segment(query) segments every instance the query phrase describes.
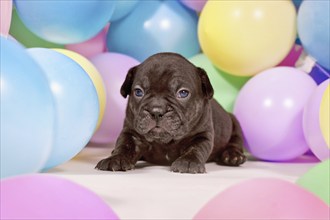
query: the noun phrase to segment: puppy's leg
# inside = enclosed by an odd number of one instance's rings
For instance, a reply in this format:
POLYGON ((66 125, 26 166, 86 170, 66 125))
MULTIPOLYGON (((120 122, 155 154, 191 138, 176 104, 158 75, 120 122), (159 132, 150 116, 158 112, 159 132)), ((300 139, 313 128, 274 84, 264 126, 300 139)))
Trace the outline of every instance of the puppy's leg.
POLYGON ((188 148, 186 150, 183 154, 182 156, 181 156, 172 163, 171 167, 171 171, 175 172, 186 173, 205 173, 205 164, 211 152, 212 148, 212 146, 211 141, 207 140, 203 140, 198 143, 195 143, 188 148))
POLYGON ((242 164, 246 161, 246 157, 243 152, 243 136, 241 128, 238 121, 237 120, 234 115, 230 114, 233 124, 233 128, 231 137, 226 147, 216 159, 216 162, 222 165, 233 166, 238 166, 242 164))
POLYGON ((133 138, 131 134, 125 133, 121 133, 117 141, 115 149, 112 151, 111 156, 100 161, 98 163, 95 168, 100 170, 119 171, 124 171, 133 169, 137 161, 138 161, 142 154, 141 150, 137 148, 133 138))

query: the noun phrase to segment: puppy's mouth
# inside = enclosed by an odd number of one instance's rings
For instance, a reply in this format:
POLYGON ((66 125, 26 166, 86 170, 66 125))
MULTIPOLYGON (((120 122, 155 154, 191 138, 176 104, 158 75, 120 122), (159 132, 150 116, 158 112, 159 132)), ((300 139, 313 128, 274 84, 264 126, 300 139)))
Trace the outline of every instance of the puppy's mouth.
POLYGON ((157 125, 155 126, 148 131, 147 134, 151 137, 157 138, 155 139, 161 138, 170 134, 168 132, 165 128, 160 127, 162 126, 157 125))
POLYGON ((172 137, 169 132, 165 129, 159 126, 156 126, 152 128, 145 134, 145 136, 147 140, 152 142, 153 141, 164 143, 167 143, 171 141, 172 139, 172 137))
POLYGON ((157 125, 158 126, 154 126, 156 127, 150 129, 150 132, 157 134, 161 134, 159 133, 164 132, 164 129, 157 125))
POLYGON ((165 123, 165 121, 145 120, 147 121, 141 120, 145 122, 141 124, 139 124, 138 129, 139 133, 141 134, 150 142, 169 143, 173 138, 173 131, 169 128, 167 126, 168 123, 171 124, 171 122, 169 122, 165 123))

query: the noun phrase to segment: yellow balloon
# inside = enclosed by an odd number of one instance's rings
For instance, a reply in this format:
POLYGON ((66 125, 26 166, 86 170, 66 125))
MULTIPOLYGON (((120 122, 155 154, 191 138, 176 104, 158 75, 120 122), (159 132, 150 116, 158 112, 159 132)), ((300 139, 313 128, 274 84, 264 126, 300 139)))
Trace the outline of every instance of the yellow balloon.
POLYGON ((251 76, 271 67, 275 66, 282 61, 289 52, 293 45, 296 38, 296 10, 291 0, 282 1, 240 0, 233 0, 229 1, 208 1, 203 9, 199 20, 198 29, 198 35, 202 50, 212 62, 215 65, 222 70, 230 73, 234 75, 245 76, 251 76))
POLYGON ((100 74, 96 68, 88 59, 81 55, 75 52, 69 50, 63 49, 52 49, 63 54, 70 58, 80 65, 90 77, 96 89, 99 101, 99 107, 100 111, 98 120, 96 130, 98 129, 103 119, 106 103, 106 91, 105 86, 103 82, 103 80, 100 74))
POLYGON ((319 117, 322 134, 327 144, 328 148, 330 148, 330 107, 330 84, 329 84, 324 92, 321 102, 320 109, 320 115, 319 117))

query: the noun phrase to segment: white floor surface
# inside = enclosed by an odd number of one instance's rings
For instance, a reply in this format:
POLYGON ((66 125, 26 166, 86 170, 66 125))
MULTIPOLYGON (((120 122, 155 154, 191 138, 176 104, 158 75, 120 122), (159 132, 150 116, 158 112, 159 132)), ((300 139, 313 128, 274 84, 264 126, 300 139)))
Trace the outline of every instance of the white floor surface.
POLYGON ((89 146, 84 149, 74 158, 70 161, 48 171, 48 173, 68 179, 86 187, 100 196, 114 211, 118 215, 120 219, 130 219, 134 220, 143 219, 192 219, 197 212, 212 198, 220 192, 235 184, 248 179, 257 178, 277 178, 289 181, 294 182, 318 162, 314 157, 309 157, 305 156, 291 162, 283 163, 273 163, 254 160, 250 160, 240 167, 226 167, 217 165, 209 162, 206 166, 207 173, 203 174, 182 174, 170 172, 168 167, 151 165, 144 162, 139 162, 135 170, 124 172, 111 172, 94 170, 94 168, 98 161, 108 156, 113 146, 109 145, 107 146, 89 146))

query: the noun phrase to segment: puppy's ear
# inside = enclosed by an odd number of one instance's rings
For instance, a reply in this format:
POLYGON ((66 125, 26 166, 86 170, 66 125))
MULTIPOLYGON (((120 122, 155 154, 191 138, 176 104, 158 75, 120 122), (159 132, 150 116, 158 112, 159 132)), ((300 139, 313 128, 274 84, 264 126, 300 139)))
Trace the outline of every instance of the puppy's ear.
POLYGON ((205 98, 210 99, 213 97, 214 91, 209 79, 207 75, 207 74, 204 69, 197 67, 197 71, 201 80, 202 86, 202 90, 205 98))
POLYGON ((131 93, 132 86, 134 78, 136 72, 137 66, 133 67, 129 70, 127 74, 124 82, 121 87, 120 91, 121 95, 125 98, 131 93))

